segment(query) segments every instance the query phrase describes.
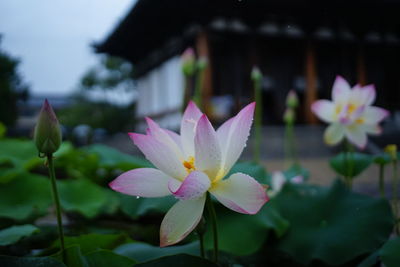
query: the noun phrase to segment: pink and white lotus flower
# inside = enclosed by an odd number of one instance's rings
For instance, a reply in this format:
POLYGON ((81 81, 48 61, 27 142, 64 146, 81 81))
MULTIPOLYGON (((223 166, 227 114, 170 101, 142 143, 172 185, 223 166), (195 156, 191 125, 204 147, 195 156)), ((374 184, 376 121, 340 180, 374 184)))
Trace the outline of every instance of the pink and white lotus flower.
POLYGON ((326 100, 318 100, 312 104, 312 110, 321 120, 330 124, 328 128, 325 130, 324 137, 325 142, 329 145, 334 145, 338 143, 344 138, 362 150, 367 145, 367 134, 380 134, 382 130, 379 123, 390 114, 388 111, 382 108, 371 106, 376 97, 376 93, 374 85, 361 86, 356 84, 352 89, 347 81, 340 76, 337 76, 332 89, 332 101, 326 100))
POLYGON ((268 200, 264 187, 253 178, 243 173, 236 173, 225 179, 225 177, 239 157, 246 145, 253 118, 255 103, 251 103, 244 108, 234 117, 225 122, 216 132, 213 128, 206 115, 201 112, 194 103, 190 102, 184 113, 181 124, 180 135, 159 127, 151 118, 146 118, 148 125, 147 135, 130 133, 130 136, 134 143, 153 164, 156 168, 141 168, 128 171, 122 174, 109 184, 113 190, 126 194, 141 197, 161 197, 173 194, 179 200, 166 214, 161 224, 160 233, 160 247, 175 244, 187 236, 198 224, 202 216, 207 192, 211 193, 215 198, 225 206, 237 212, 247 214, 256 214, 268 200))

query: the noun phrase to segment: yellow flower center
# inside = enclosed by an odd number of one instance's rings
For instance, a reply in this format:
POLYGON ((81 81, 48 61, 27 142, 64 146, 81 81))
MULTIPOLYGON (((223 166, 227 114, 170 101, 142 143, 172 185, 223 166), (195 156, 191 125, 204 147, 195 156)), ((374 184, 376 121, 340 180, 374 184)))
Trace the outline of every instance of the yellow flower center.
POLYGON ((357 106, 353 104, 349 104, 348 107, 348 115, 350 115, 356 110, 357 106))
POLYGON ((192 156, 191 155, 188 159, 188 160, 182 162, 184 163, 182 163, 188 173, 190 173, 195 170, 196 170, 195 168, 194 161, 195 163, 195 158, 192 156))
POLYGON ((364 119, 360 118, 356 120, 356 123, 359 124, 363 124, 364 123, 364 119))

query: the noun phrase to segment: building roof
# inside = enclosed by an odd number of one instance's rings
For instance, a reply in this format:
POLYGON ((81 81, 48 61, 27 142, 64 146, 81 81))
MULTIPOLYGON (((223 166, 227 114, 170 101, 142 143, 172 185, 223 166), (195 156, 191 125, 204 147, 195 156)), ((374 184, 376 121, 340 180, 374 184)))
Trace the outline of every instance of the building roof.
POLYGON ((400 9, 400 0, 369 0, 364 1, 338 0, 333 1, 299 0, 148 0, 138 0, 136 4, 111 34, 102 42, 95 45, 96 52, 122 57, 141 67, 137 69, 136 76, 141 75, 170 57, 181 52, 192 41, 197 30, 205 26, 209 27, 214 25, 214 29, 227 30, 234 30, 253 33, 260 29, 266 21, 272 20, 282 25, 298 24, 304 33, 303 38, 309 38, 318 26, 325 25, 337 29, 345 27, 359 39, 366 35, 369 31, 373 30, 384 34, 388 29, 396 35, 400 33, 400 21, 398 17, 400 9))

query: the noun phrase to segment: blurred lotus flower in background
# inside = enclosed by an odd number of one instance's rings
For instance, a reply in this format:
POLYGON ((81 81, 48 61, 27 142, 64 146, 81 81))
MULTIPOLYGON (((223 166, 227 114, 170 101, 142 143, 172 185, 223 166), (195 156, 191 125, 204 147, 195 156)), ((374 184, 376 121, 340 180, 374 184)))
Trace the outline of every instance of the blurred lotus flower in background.
POLYGON ((167 246, 177 243, 187 236, 198 224, 202 216, 207 194, 208 191, 225 206, 237 212, 247 214, 256 214, 268 200, 265 190, 254 178, 242 173, 232 174, 228 179, 223 179, 228 173, 241 154, 246 144, 251 126, 255 106, 254 102, 246 106, 234 117, 225 122, 216 132, 213 128, 206 115, 202 113, 194 103, 190 102, 185 110, 181 124, 180 135, 165 129, 160 128, 155 122, 147 117, 148 129, 146 135, 130 133, 130 136, 134 143, 153 164, 157 168, 139 168, 124 173, 111 182, 110 186, 113 190, 130 195, 144 197, 161 197, 173 194, 179 200, 167 213, 162 222, 160 232, 160 246, 167 246))
POLYGON ((287 96, 286 101, 286 106, 293 109, 298 107, 299 103, 298 97, 295 91, 294 90, 290 90, 287 96))
POLYGON ((189 47, 183 53, 181 57, 182 65, 182 70, 185 76, 191 76, 195 73, 196 69, 196 61, 195 54, 193 49, 189 47))
POLYGON ((303 176, 296 176, 292 178, 289 180, 285 177, 284 173, 280 171, 276 171, 272 173, 271 182, 271 188, 269 191, 269 195, 272 197, 279 193, 285 184, 288 182, 295 184, 300 184, 304 182, 304 180, 303 176))
POLYGON ((322 120, 330 124, 325 131, 324 138, 325 142, 329 145, 333 145, 337 144, 344 138, 362 150, 367 142, 367 134, 380 134, 382 131, 379 123, 390 114, 388 110, 370 105, 375 101, 376 93, 374 85, 361 86, 356 84, 352 89, 344 78, 337 76, 332 89, 332 101, 326 100, 318 100, 312 104, 312 111, 322 120))
POLYGON ((36 126, 34 132, 34 140, 37 148, 39 152, 44 154, 49 155, 57 151, 61 143, 62 139, 61 131, 59 123, 57 118, 51 106, 46 99, 41 109, 36 126))

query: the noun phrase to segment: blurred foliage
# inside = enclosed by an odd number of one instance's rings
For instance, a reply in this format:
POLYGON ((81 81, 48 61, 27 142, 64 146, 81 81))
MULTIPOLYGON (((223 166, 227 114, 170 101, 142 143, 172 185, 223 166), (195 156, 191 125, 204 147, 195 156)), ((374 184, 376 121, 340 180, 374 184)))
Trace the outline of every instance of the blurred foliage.
MULTIPOLYGON (((18 99, 27 100, 29 87, 23 82, 22 78, 17 69, 20 62, 19 60, 11 56, 1 49, 0 50, 0 122, 8 126, 12 126, 15 122, 18 116, 17 107, 17 103, 18 99)), ((0 45, 1 43, 1 34, 0 36, 0 45)))
POLYGON ((345 176, 353 178, 357 176, 370 166, 374 159, 374 157, 370 155, 356 152, 343 152, 333 157, 330 161, 330 165, 338 175, 345 176))
MULTIPOLYGON (((337 182, 330 187, 286 183, 282 190, 278 193, 255 215, 246 215, 233 212, 215 201, 218 221, 221 266, 231 266, 238 264, 245 266, 355 266, 362 261, 366 267, 383 261, 388 266, 395 266, 398 241, 388 240, 393 226, 393 216, 388 201, 358 194, 348 190, 341 183, 337 182)), ((117 193, 108 188, 108 183, 123 172, 131 169, 152 166, 141 157, 131 156, 102 145, 91 145, 77 149, 66 141, 55 155, 56 172, 65 222, 67 266, 162 266, 182 264, 186 266, 214 266, 210 262, 199 258, 199 245, 195 231, 180 244, 165 248, 158 247, 159 226, 164 214, 176 201, 173 197, 157 198, 138 198, 117 193)), ((33 142, 29 140, 0 139, 0 235, 3 243, 0 247, 0 253, 9 256, 0 256, 0 266, 66 266, 61 261, 56 231, 52 197, 44 159, 38 158, 33 142), (27 257, 9 257, 15 255, 27 257)), ((235 165, 232 171, 249 174, 263 184, 270 184, 271 176, 263 166, 250 162, 240 162, 235 165)), ((284 172, 288 179, 300 174, 306 177, 310 174, 300 166, 293 166, 284 172)), ((205 214, 206 231, 205 242, 207 253, 211 255, 212 241, 207 214, 205 214)))
POLYGON ((117 106, 104 101, 98 102, 91 101, 82 96, 78 96, 72 105, 57 112, 57 115, 60 121, 67 127, 74 127, 83 124, 88 125, 93 128, 101 128, 106 129, 109 133, 113 133, 123 131, 129 128, 133 129, 134 121, 134 105, 124 106, 117 106), (90 117, 86 115, 90 113, 90 117))

